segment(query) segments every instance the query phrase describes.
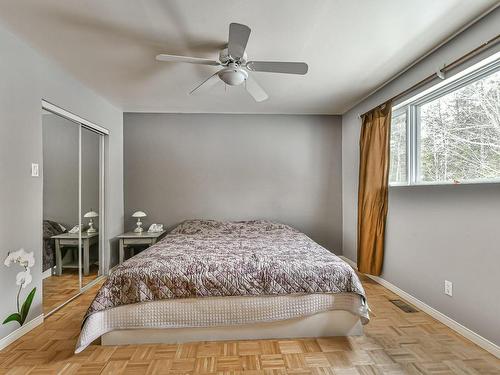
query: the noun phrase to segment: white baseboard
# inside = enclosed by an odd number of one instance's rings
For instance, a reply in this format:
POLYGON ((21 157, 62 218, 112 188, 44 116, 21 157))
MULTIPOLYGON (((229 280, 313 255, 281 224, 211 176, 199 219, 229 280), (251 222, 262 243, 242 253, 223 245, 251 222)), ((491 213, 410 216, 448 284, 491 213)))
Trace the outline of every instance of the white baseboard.
POLYGON ((357 264, 355 262, 348 258, 342 255, 338 255, 340 258, 350 265, 353 269, 357 270, 357 264))
POLYGON ((0 340, 0 350, 2 350, 9 345, 39 325, 43 323, 44 319, 43 313, 28 322, 0 340))
MULTIPOLYGON (((421 310, 447 326, 498 358, 500 358, 500 346, 499 346, 483 337, 459 323, 425 303, 382 278, 366 274, 366 276, 370 278, 391 291, 409 302, 421 310)), ((339 256, 356 270, 357 268, 356 263, 350 259, 343 256, 339 256)))
POLYGON ((42 280, 52 276, 52 270, 50 267, 49 269, 43 272, 42 275, 42 280))

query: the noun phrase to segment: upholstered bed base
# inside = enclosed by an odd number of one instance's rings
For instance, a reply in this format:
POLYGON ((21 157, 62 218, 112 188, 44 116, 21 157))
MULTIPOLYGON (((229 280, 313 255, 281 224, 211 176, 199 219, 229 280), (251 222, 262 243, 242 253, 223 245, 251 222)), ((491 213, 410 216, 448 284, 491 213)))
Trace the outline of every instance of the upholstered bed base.
POLYGON ((257 339, 288 338, 313 337, 340 336, 355 336, 363 334, 363 328, 359 317, 347 311, 335 310, 315 314, 310 316, 280 321, 220 327, 172 328, 138 329, 115 330, 104 334, 101 339, 102 345, 119 345, 132 344, 163 343, 167 344, 200 341, 238 340, 257 339))
POLYGON ((368 307, 360 295, 354 293, 326 294, 318 294, 242 297, 216 297, 161 300, 121 306, 95 313, 88 317, 84 325, 75 352, 79 352, 100 336, 103 344, 176 343, 193 341, 312 337, 358 335, 362 335, 362 325, 368 322, 368 307))

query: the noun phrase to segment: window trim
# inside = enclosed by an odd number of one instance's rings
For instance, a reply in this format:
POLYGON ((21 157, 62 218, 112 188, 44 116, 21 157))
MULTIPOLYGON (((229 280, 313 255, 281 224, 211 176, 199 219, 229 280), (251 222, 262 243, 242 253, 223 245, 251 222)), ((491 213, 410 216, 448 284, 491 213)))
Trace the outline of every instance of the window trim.
POLYGON ((450 181, 420 181, 420 169, 419 165, 420 157, 419 153, 420 147, 418 108, 419 107, 430 102, 462 88, 474 82, 500 71, 500 52, 497 53, 482 61, 414 96, 394 106, 392 110, 392 115, 396 116, 406 112, 407 172, 407 180, 404 182, 389 182, 389 186, 413 186, 479 184, 500 183, 500 178, 464 180, 457 183, 450 181))

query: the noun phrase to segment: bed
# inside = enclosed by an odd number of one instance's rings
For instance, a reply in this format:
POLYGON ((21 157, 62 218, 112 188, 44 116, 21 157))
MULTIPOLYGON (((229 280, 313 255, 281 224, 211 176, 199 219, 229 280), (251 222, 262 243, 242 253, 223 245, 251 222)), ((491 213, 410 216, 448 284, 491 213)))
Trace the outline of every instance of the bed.
POLYGON ((75 352, 80 352, 99 336, 103 345, 147 343, 175 343, 191 341, 248 339, 293 337, 314 337, 362 334, 362 325, 369 322, 368 307, 364 290, 355 272, 349 265, 302 233, 286 225, 263 220, 228 222, 209 220, 186 220, 156 244, 118 266, 113 270, 94 298, 85 316, 75 352))
POLYGON ((42 271, 44 272, 54 267, 56 262, 55 259, 55 246, 53 236, 61 234, 66 232, 66 228, 61 224, 54 221, 48 220, 43 220, 43 246, 42 267, 42 271))

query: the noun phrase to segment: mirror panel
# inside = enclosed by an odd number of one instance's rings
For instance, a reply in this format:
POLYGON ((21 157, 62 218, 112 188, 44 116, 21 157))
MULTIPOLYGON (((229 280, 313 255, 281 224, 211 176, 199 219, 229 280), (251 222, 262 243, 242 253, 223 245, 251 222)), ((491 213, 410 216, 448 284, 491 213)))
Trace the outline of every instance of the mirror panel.
POLYGON ((80 287, 78 264, 78 254, 79 232, 78 227, 74 231, 70 230, 79 224, 79 138, 80 124, 69 120, 56 114, 46 111, 42 111, 43 162, 42 166, 43 182, 43 235, 42 258, 43 284, 43 306, 44 314, 51 312, 79 293, 80 287))
POLYGON ((101 135, 82 126, 81 133, 81 212, 82 232, 81 237, 82 245, 81 249, 82 275, 82 288, 101 274, 100 268, 101 263, 100 232, 99 230, 100 224, 100 147, 101 135))

